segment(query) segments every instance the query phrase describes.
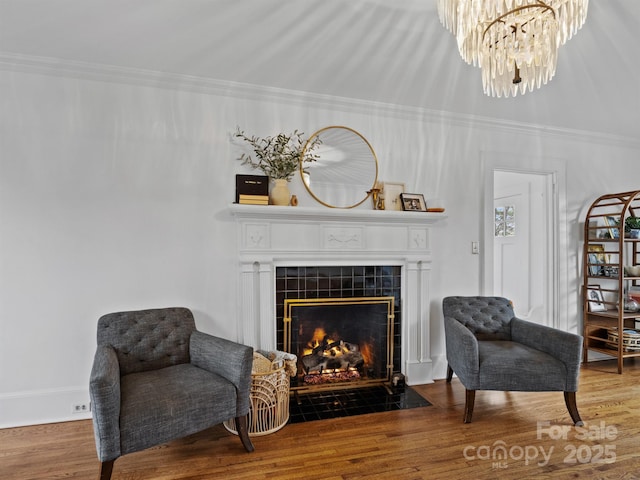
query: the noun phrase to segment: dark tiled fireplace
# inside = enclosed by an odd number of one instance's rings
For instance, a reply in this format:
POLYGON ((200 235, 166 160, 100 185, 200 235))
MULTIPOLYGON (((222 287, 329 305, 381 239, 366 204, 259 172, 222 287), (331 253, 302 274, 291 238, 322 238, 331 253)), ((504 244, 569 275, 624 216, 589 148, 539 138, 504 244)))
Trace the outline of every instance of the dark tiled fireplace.
POLYGON ((401 282, 402 270, 400 266, 316 266, 312 267, 276 267, 276 316, 277 348, 298 355, 298 375, 292 379, 292 390, 331 389, 389 383, 393 372, 400 372, 401 344, 400 335, 395 333, 401 331, 401 282))

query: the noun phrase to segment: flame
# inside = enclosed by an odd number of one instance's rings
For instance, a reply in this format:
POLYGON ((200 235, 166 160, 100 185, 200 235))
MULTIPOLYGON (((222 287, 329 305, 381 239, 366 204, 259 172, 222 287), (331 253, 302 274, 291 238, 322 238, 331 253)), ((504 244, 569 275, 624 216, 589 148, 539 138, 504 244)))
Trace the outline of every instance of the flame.
POLYGON ((325 330, 324 329, 319 327, 314 330, 314 333, 310 341, 309 340, 309 345, 313 345, 313 347, 320 345, 325 339, 327 335, 325 330))
POLYGON ((364 344, 360 346, 360 353, 362 354, 364 362, 367 365, 371 365, 373 361, 373 357, 372 346, 368 343, 364 343, 364 344))
POLYGON ((308 355, 312 353, 313 349, 323 344, 326 339, 329 343, 333 340, 327 339, 327 335, 324 329, 319 327, 315 329, 312 338, 308 342, 306 346, 303 350, 303 355, 308 355))

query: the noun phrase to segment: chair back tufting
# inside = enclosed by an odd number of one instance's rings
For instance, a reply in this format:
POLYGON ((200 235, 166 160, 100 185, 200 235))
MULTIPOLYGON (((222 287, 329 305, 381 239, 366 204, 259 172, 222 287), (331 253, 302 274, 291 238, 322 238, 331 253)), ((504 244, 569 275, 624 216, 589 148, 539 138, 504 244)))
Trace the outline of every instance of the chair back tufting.
POLYGON ((195 323, 193 315, 189 309, 178 307, 113 313, 102 316, 98 321, 97 338, 98 345, 108 345, 113 347, 116 352, 119 362, 121 375, 163 368, 170 366, 190 362, 189 345, 191 333, 195 330, 195 323))
POLYGON ((474 334, 478 340, 511 340, 511 331, 509 323, 515 315, 511 301, 502 297, 495 297, 473 296, 468 297, 460 296, 451 296, 443 299, 443 313, 445 317, 451 317, 460 322, 474 334))

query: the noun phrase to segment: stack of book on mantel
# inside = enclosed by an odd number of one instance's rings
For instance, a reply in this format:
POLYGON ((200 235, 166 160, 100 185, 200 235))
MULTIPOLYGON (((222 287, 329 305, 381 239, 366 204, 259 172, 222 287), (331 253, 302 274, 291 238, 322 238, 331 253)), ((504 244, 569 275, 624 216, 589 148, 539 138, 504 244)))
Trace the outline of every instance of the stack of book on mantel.
POLYGON ((236 177, 236 203, 242 204, 261 205, 269 205, 268 188, 269 184, 267 176, 251 175, 242 175, 238 174, 236 177))

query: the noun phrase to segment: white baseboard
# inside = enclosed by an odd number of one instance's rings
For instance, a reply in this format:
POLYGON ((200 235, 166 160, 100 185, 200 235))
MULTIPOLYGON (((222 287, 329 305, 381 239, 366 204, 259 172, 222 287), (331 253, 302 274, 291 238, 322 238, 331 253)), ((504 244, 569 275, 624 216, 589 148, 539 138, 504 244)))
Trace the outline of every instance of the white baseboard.
POLYGON ((87 419, 91 418, 89 394, 88 388, 70 388, 66 389, 57 389, 23 392, 0 395, 0 428, 6 428, 87 419), (86 410, 74 413, 72 408, 76 405, 84 405, 90 407, 86 410))
POLYGON ((445 379, 447 370, 448 363, 445 354, 441 355, 436 355, 431 358, 433 365, 432 372, 434 380, 445 379))
POLYGON ((594 351, 590 350, 588 354, 588 359, 587 363, 595 362, 599 361, 610 360, 614 359, 617 357, 594 351))
POLYGON ((431 359, 426 361, 410 361, 406 362, 405 371, 406 381, 407 385, 416 385, 433 383, 432 364, 431 359))

